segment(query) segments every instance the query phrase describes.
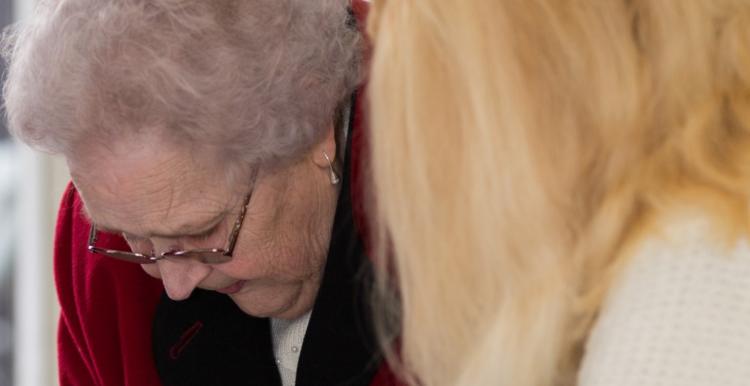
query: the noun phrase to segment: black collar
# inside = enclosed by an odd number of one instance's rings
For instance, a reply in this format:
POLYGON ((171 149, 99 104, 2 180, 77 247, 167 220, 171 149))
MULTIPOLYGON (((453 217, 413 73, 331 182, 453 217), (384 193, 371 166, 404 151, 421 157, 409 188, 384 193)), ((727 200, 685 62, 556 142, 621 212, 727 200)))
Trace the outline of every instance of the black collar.
MULTIPOLYGON (((269 319, 250 316, 241 311, 227 296, 212 291, 196 290, 188 300, 176 302, 164 296, 158 306, 153 326, 153 351, 156 367, 165 386, 224 386, 243 385, 276 386, 281 384, 273 353, 269 319)), ((351 156, 347 154, 344 169, 343 187, 340 193, 323 280, 312 313, 304 340, 297 371, 296 386, 364 386, 369 385, 380 363, 370 323, 368 289, 371 282, 372 269, 357 233, 352 212, 349 165, 351 156)), ((351 135, 354 118, 349 127, 351 135)))

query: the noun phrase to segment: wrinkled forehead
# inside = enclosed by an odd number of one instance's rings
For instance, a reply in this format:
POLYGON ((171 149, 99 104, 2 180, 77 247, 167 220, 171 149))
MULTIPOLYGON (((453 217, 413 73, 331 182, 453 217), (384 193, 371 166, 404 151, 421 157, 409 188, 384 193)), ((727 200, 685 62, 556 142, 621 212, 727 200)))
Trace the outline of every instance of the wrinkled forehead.
POLYGON ((152 136, 120 138, 107 146, 95 146, 83 147, 67 158, 73 180, 84 202, 86 211, 91 220, 105 228, 114 229, 137 235, 189 232, 231 210, 240 193, 227 177, 222 164, 209 148, 199 149, 172 144, 152 136))

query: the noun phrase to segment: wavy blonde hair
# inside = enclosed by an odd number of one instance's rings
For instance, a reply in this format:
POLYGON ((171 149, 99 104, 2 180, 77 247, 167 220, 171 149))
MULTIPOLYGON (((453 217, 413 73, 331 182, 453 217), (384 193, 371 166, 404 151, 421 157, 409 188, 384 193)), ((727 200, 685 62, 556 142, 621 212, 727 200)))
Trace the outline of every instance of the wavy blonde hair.
POLYGON ((426 386, 453 385, 541 386, 574 384, 583 345, 610 284, 627 258, 626 248, 674 201, 684 200, 707 207, 726 235, 734 237, 747 230, 747 201, 750 193, 750 4, 747 0, 607 0, 571 1, 549 0, 506 1, 377 0, 369 25, 374 44, 371 79, 372 161, 379 227, 387 235, 393 258, 385 260, 378 278, 383 292, 395 280, 401 304, 399 354, 390 356, 411 382, 426 386))

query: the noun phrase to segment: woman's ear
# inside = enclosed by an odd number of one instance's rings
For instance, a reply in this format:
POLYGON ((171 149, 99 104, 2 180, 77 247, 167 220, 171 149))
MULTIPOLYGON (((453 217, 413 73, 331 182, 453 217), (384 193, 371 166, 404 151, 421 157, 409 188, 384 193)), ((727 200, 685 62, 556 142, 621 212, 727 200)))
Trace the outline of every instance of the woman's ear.
POLYGON ((337 148, 335 136, 334 124, 332 122, 329 126, 327 133, 323 141, 314 147, 312 154, 311 154, 313 162, 318 166, 322 168, 329 168, 331 164, 336 162, 337 148))

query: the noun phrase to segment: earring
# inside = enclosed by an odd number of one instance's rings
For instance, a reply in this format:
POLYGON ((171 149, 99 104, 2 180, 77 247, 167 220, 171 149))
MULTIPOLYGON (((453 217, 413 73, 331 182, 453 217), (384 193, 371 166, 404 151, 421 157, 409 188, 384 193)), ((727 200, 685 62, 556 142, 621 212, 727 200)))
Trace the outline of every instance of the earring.
POLYGON ((331 160, 325 151, 324 150, 323 154, 329 165, 329 175, 330 181, 332 185, 336 185, 340 183, 340 178, 334 169, 333 164, 331 160))

